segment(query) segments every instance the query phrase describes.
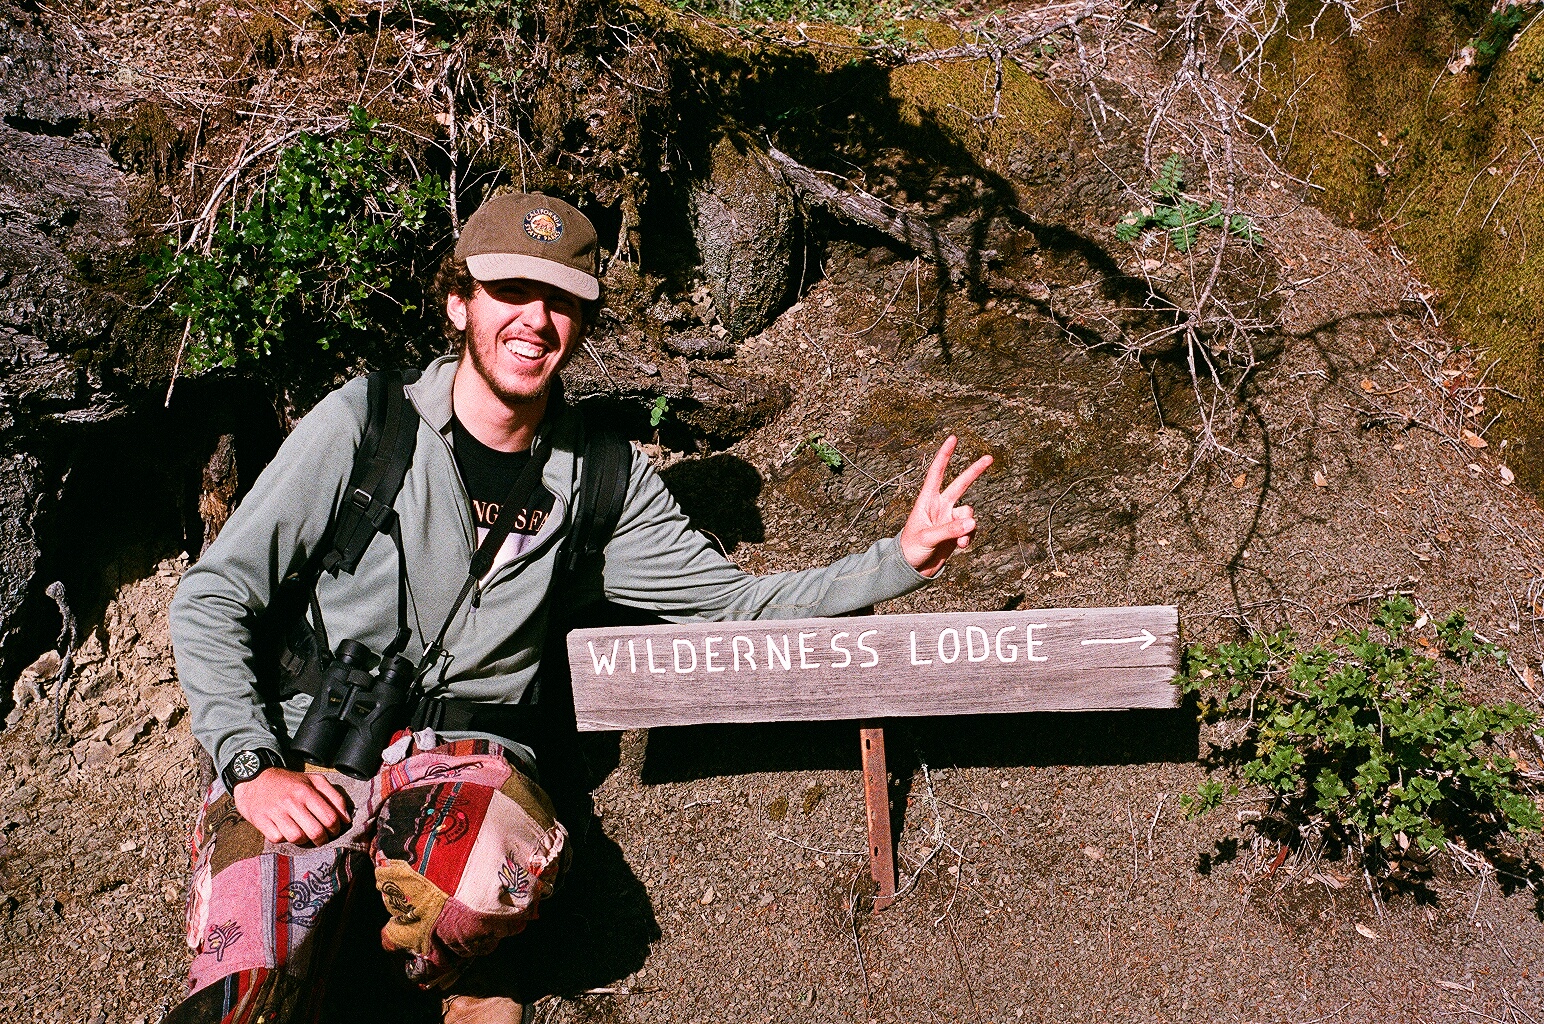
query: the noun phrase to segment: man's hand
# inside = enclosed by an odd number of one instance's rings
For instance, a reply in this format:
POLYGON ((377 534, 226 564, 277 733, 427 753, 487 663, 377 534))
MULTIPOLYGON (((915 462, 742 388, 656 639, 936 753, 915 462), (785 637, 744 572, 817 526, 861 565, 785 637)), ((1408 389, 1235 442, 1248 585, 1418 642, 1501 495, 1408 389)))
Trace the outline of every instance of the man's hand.
POLYGON ((349 826, 350 818, 347 797, 322 775, 273 767, 262 772, 255 778, 237 785, 232 795, 238 811, 270 841, 320 845, 342 834, 349 826))
POLYGON ((948 465, 957 444, 957 438, 951 434, 944 442, 930 466, 913 508, 899 538, 902 555, 923 576, 933 577, 955 550, 968 548, 977 525, 971 507, 955 505, 967 489, 994 461, 990 455, 978 459, 944 489, 944 480, 948 465))

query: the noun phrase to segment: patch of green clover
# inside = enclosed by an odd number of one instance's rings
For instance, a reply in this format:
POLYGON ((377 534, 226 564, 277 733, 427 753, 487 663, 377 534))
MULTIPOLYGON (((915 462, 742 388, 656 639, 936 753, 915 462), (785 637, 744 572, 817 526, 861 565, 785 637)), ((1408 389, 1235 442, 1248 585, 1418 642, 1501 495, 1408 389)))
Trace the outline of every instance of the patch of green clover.
POLYGON ((167 282, 176 298, 170 308, 190 326, 183 368, 191 375, 222 367, 265 364, 277 356, 303 358, 302 345, 330 351, 343 340, 378 331, 383 321, 415 309, 390 297, 411 273, 413 256, 424 249, 419 240, 432 211, 445 203, 446 189, 439 177, 428 176, 403 184, 391 172, 396 149, 379 130, 379 122, 360 107, 354 107, 346 129, 330 137, 308 134, 279 154, 271 173, 240 207, 221 211, 207 251, 163 249, 152 268, 152 280, 167 282))
POLYGON ((1178 251, 1187 252, 1193 247, 1202 229, 1209 228, 1223 230, 1252 244, 1260 244, 1264 240, 1247 216, 1240 214, 1224 216, 1221 202, 1214 200, 1204 206, 1183 195, 1184 165, 1182 154, 1173 153, 1161 165, 1157 178, 1149 186, 1153 204, 1126 213, 1116 225, 1116 236, 1123 241, 1133 242, 1150 229, 1159 229, 1165 232, 1178 251))
POLYGON ((1500 752, 1502 736, 1527 734, 1539 727, 1539 714, 1516 703, 1482 704, 1467 699, 1459 677, 1465 669, 1487 658, 1504 664, 1507 653, 1470 630, 1461 611, 1433 624, 1436 642, 1416 643, 1417 610, 1409 598, 1393 597, 1376 610, 1371 628, 1344 631, 1325 643, 1304 643, 1289 630, 1256 634, 1243 642, 1193 646, 1186 651, 1179 680, 1184 692, 1195 696, 1201 721, 1241 725, 1223 759, 1234 763, 1235 780, 1208 778, 1180 801, 1190 817, 1214 810, 1231 794, 1259 795, 1268 805, 1264 815, 1283 825, 1314 827, 1361 852, 1366 867, 1379 870, 1411 846, 1427 854, 1453 839, 1539 832, 1544 826, 1539 794, 1512 758, 1500 752))
POLYGON ((657 429, 660 425, 669 411, 669 399, 662 395, 656 398, 650 407, 650 426, 657 429))
POLYGON ((818 433, 812 433, 807 440, 806 444, 824 464, 834 472, 840 472, 844 464, 844 460, 839 450, 822 439, 822 435, 818 433))

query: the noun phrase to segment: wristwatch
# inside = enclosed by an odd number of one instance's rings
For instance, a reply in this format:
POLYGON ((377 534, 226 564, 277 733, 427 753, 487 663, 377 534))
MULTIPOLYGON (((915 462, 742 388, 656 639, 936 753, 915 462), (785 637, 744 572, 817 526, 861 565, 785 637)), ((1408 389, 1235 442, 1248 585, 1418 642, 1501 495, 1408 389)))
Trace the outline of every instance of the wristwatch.
POLYGON ((227 791, 233 794, 237 785, 252 780, 265 770, 272 767, 283 767, 284 759, 272 749, 263 748, 239 751, 229 762, 222 773, 221 777, 227 791))

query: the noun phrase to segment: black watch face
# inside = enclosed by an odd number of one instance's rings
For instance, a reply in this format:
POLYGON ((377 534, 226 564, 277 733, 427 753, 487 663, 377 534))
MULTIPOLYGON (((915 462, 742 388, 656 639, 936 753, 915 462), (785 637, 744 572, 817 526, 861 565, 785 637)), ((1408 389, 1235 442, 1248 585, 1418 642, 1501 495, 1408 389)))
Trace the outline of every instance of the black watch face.
POLYGON ((230 767, 231 775, 240 782, 248 781, 256 776, 262 768, 262 762, 253 750, 239 752, 232 761, 230 767))

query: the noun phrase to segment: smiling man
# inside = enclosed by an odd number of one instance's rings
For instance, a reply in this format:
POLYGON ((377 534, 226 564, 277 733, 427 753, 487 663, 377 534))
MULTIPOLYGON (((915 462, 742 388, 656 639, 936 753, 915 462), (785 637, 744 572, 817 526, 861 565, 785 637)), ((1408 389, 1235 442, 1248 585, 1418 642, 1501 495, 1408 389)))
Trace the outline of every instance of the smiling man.
POLYGON ((992 461, 983 457, 945 486, 954 437, 937 452, 902 533, 824 567, 757 578, 743 573, 693 529, 641 451, 631 450, 620 517, 592 572, 563 578, 564 593, 551 595, 560 550, 575 522, 586 448, 586 419, 562 402, 557 378, 593 318, 600 292, 595 229, 577 209, 553 197, 508 193, 488 201, 470 220, 442 270, 447 320, 459 350, 432 363, 404 392, 418 416, 416 447, 395 503, 394 543, 371 543, 354 572, 319 576, 309 621, 318 638, 356 642, 370 652, 401 651, 429 682, 406 729, 385 749, 380 772, 364 780, 306 762, 293 749, 312 698, 302 691, 276 702, 254 677, 254 625, 273 604, 281 584, 327 546, 368 420, 366 382, 357 380, 327 397, 299 424, 204 557, 183 577, 171 610, 172 636, 195 733, 221 769, 196 824, 187 938, 194 953, 187 996, 168 1021, 295 1021, 349 1014, 336 966, 347 904, 373 883, 390 916, 379 937, 415 983, 441 992, 446 1021, 518 1022, 522 1009, 510 998, 458 994, 463 968, 530 921, 570 857, 567 832, 537 781, 541 768, 518 710, 537 677, 555 601, 569 609, 602 598, 678 621, 837 615, 915 590, 971 540, 977 523, 960 496, 992 461), (480 543, 496 526, 509 529, 485 574, 467 579, 480 543))

